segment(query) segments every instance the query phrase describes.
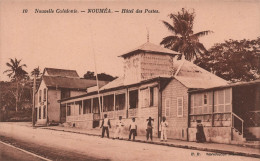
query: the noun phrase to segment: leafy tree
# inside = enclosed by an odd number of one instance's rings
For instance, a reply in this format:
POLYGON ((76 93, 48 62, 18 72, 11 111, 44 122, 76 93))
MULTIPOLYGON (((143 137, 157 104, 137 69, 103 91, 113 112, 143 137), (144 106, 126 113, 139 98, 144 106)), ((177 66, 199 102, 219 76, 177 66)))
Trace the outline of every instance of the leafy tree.
POLYGON ((245 39, 240 41, 231 39, 222 43, 215 44, 214 46, 209 49, 207 54, 201 55, 200 59, 196 59, 194 63, 207 70, 225 79, 233 82, 242 81, 246 81, 255 80, 260 78, 260 53, 259 55, 260 47, 260 36, 255 40, 247 40, 245 39))
POLYGON ((87 71, 86 75, 85 73, 83 77, 85 78, 83 79, 88 79, 95 80, 96 78, 94 72, 89 71, 87 71))
POLYGON ((199 38, 213 32, 209 30, 196 33, 193 32, 193 27, 195 15, 194 11, 190 12, 183 8, 182 8, 181 12, 179 12, 176 14, 171 13, 169 16, 172 21, 172 25, 166 21, 162 21, 165 26, 172 34, 172 35, 163 38, 163 39, 160 44, 167 48, 171 49, 171 50, 179 52, 183 55, 184 55, 186 59, 190 61, 196 59, 197 56, 202 54, 206 52, 206 50, 203 44, 199 42, 199 38))
MULTIPOLYGON (((114 77, 108 74, 104 73, 100 73, 99 75, 98 73, 98 80, 103 81, 112 81, 118 77, 114 77)), ((95 76, 94 72, 89 71, 88 70, 86 74, 84 74, 84 79, 87 79, 96 80, 96 76, 95 76)))
POLYGON ((16 58, 14 59, 10 59, 10 62, 7 62, 6 64, 9 69, 3 72, 8 74, 6 75, 13 80, 12 81, 16 83, 16 87, 15 92, 12 93, 15 95, 16 105, 16 113, 18 110, 18 104, 21 97, 21 95, 25 81, 28 79, 27 72, 23 70, 23 67, 27 67, 26 66, 25 64, 21 64, 21 60, 17 60, 16 58), (21 90, 18 88, 21 87, 21 90))

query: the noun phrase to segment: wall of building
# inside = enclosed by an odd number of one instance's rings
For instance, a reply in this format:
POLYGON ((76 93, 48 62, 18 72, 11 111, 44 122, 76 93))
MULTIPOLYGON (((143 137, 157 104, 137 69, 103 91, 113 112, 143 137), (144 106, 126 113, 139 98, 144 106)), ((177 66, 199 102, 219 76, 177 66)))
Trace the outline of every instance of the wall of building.
POLYGON ((141 70, 141 56, 140 54, 138 55, 134 55, 130 57, 124 59, 124 70, 125 84, 129 84, 139 82, 141 81, 141 74, 140 76, 141 70))
MULTIPOLYGON (((204 127, 204 132, 206 139, 207 142, 226 143, 231 143, 231 136, 232 134, 231 127, 204 127)), ((196 141, 196 135, 197 129, 195 128, 189 128, 188 131, 188 135, 189 141, 196 141)))
POLYGON ((54 122, 59 122, 60 120, 60 103, 56 102, 61 98, 61 92, 60 90, 50 89, 48 91, 48 116, 49 122, 56 121, 54 122))
POLYGON ((256 135, 256 138, 260 139, 260 127, 249 127, 247 128, 249 132, 253 134, 255 137, 256 135))
POLYGON ((35 105, 37 113, 36 122, 38 124, 46 124, 47 122, 47 110, 46 112, 46 116, 44 119, 43 114, 43 110, 44 108, 42 107, 46 106, 46 111, 48 107, 47 100, 47 96, 45 101, 44 99, 44 89, 48 90, 47 89, 47 88, 44 82, 45 81, 42 81, 35 96, 35 105), (40 94, 41 91, 41 101, 39 100, 40 94), (38 116, 41 115, 40 117, 38 116))
POLYGON ((188 120, 188 97, 187 88, 177 80, 173 79, 165 88, 162 93, 162 116, 166 116, 167 122, 169 123, 168 132, 168 137, 171 138, 176 139, 187 140, 188 120), (183 97, 183 116, 181 117, 177 117, 177 97, 183 97), (170 115, 166 114, 166 99, 169 99, 170 103, 170 107, 169 114, 170 115))
POLYGON ((86 94, 86 92, 84 91, 77 91, 71 90, 70 93, 70 97, 78 96, 79 95, 86 94))
POLYGON ((145 54, 141 54, 141 76, 141 80, 151 79, 152 78, 160 76, 172 76, 173 70, 173 56, 167 55, 154 54, 148 53, 143 53, 145 54))

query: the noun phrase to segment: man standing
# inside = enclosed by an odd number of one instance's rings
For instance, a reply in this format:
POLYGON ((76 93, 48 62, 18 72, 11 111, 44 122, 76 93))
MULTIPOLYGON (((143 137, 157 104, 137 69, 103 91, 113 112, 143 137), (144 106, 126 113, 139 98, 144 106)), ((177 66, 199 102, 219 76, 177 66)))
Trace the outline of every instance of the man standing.
POLYGON ((164 115, 163 120, 160 125, 161 127, 161 141, 165 140, 163 141, 167 142, 167 133, 168 121, 167 123, 166 118, 164 115))
POLYGON ((146 136, 148 142, 149 138, 149 136, 152 142, 153 125, 152 121, 154 121, 154 118, 153 120, 150 116, 147 120, 147 126, 146 133, 147 131, 146 136))
POLYGON ((135 118, 132 118, 132 122, 130 124, 129 128, 130 132, 129 136, 129 140, 131 140, 131 135, 133 135, 133 140, 135 140, 135 136, 137 136, 137 125, 135 121, 135 118))
POLYGON ((107 118, 107 114, 104 114, 104 119, 102 121, 101 127, 99 128, 102 128, 102 139, 104 136, 105 130, 107 134, 108 139, 109 137, 109 131, 108 127, 111 128, 110 120, 107 118))
POLYGON ((122 139, 122 132, 124 124, 123 124, 122 120, 122 116, 119 116, 119 119, 116 123, 116 130, 114 134, 114 140, 115 138, 122 139))

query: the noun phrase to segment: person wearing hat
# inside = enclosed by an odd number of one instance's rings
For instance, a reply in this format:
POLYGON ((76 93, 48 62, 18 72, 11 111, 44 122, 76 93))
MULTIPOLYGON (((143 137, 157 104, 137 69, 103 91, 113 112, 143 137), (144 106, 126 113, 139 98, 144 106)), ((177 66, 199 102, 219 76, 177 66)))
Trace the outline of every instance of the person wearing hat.
POLYGON ((119 119, 116 123, 116 130, 114 134, 114 139, 117 138, 118 139, 122 139, 122 133, 124 124, 123 124, 122 120, 122 116, 119 116, 119 119))
POLYGON ((197 121, 197 126, 196 141, 198 143, 202 143, 206 141, 206 140, 204 132, 203 126, 201 122, 201 120, 197 120, 196 123, 197 121))
POLYGON ((133 135, 133 140, 135 140, 135 136, 137 136, 137 125, 135 121, 135 118, 132 118, 132 122, 130 124, 129 129, 130 133, 129 136, 129 140, 131 140, 131 136, 133 135))
POLYGON ((167 132, 168 122, 166 121, 166 117, 164 116, 162 121, 160 125, 161 131, 161 141, 163 141, 163 140, 167 142, 167 132))
POLYGON ((102 127, 102 139, 104 136, 105 130, 107 134, 108 139, 109 137, 109 131, 108 127, 111 128, 110 120, 107 118, 107 114, 104 114, 104 120, 103 118, 102 123, 100 127, 101 129, 102 127))
POLYGON ((152 132, 153 126, 152 120, 153 121, 155 120, 150 117, 147 119, 147 126, 146 133, 147 131, 146 136, 148 142, 149 138, 149 135, 152 142, 152 136, 153 130, 152 132))

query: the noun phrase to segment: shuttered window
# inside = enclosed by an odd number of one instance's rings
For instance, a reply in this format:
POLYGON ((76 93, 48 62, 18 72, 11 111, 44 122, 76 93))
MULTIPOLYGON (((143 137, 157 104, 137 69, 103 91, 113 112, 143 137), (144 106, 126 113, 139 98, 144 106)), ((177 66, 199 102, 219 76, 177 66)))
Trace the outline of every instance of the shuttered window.
POLYGON ((177 117, 183 117, 183 97, 177 97, 177 117))
POLYGON ((168 98, 169 99, 165 99, 165 115, 166 117, 170 117, 170 99, 168 98))

